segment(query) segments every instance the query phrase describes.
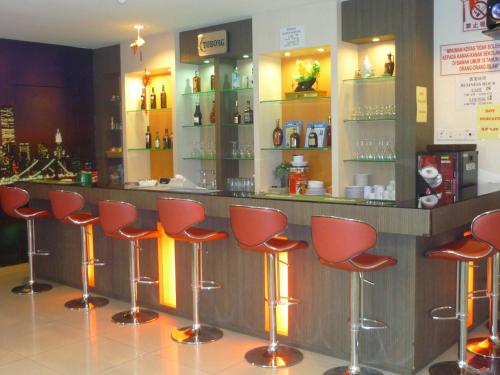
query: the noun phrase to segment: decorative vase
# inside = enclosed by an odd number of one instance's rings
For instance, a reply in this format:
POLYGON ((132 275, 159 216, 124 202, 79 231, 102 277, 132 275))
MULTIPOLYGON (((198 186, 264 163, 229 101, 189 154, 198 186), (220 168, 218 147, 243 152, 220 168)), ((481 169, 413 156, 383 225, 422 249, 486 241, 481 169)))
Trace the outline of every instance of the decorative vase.
POLYGON ((393 76, 395 68, 395 64, 394 62, 392 53, 388 53, 387 57, 388 57, 387 61, 385 64, 385 69, 384 74, 386 75, 393 76))
POLYGON ((315 91, 312 87, 316 81, 316 78, 312 78, 311 80, 298 82, 296 89, 295 87, 295 92, 310 91, 315 91))

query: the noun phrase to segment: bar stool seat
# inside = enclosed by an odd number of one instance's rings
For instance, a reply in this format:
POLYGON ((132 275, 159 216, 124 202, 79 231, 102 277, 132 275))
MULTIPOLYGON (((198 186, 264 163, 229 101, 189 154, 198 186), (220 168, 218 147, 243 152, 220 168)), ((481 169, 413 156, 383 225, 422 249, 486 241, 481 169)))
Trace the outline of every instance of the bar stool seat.
POLYGON ((12 292, 16 294, 27 295, 48 291, 53 287, 49 284, 36 282, 34 277, 33 260, 33 256, 45 256, 50 254, 46 252, 36 250, 35 231, 35 219, 43 218, 47 218, 51 216, 48 211, 26 207, 30 199, 28 192, 22 189, 14 187, 2 187, 0 197, 1 205, 4 212, 11 217, 25 220, 27 225, 28 245, 28 251, 29 275, 28 280, 25 284, 13 288, 12 292))
POLYGON ((199 314, 199 299, 200 291, 217 289, 221 286, 213 281, 207 281, 203 280, 203 257, 202 244, 207 242, 225 239, 229 236, 226 232, 196 227, 193 226, 205 220, 205 210, 202 204, 199 202, 187 199, 163 198, 158 198, 157 203, 160 221, 167 235, 177 241, 189 243, 193 245, 191 276, 192 300, 192 307, 193 323, 189 326, 179 328, 174 330, 171 334, 171 338, 178 343, 189 344, 199 344, 210 343, 222 338, 223 333, 219 328, 209 325, 200 323, 199 314))
POLYGON ((478 240, 472 237, 465 237, 446 244, 437 248, 430 250, 426 253, 426 258, 456 261, 469 261, 480 260, 490 255, 492 250, 491 246, 484 242, 478 240))
POLYGON ((107 233, 107 236, 117 239, 126 240, 143 240, 157 238, 159 237, 159 233, 155 230, 142 229, 138 228, 130 227, 123 227, 118 231, 111 233, 107 233))
POLYGON ((98 224, 99 222, 99 217, 87 212, 79 212, 67 216, 67 217, 61 220, 64 224, 72 225, 77 226, 85 226, 93 224, 98 224))
POLYGON ((357 256, 356 257, 344 262, 332 263, 320 258, 320 263, 327 266, 353 272, 372 272, 380 270, 396 265, 397 261, 393 258, 386 256, 380 256, 372 254, 365 253, 357 256))
POLYGON ((297 250, 304 249, 308 247, 308 243, 304 241, 300 240, 291 240, 279 238, 272 238, 264 243, 256 246, 247 246, 240 243, 240 247, 246 250, 254 252, 260 252, 264 253, 275 252, 273 253, 289 252, 297 250))

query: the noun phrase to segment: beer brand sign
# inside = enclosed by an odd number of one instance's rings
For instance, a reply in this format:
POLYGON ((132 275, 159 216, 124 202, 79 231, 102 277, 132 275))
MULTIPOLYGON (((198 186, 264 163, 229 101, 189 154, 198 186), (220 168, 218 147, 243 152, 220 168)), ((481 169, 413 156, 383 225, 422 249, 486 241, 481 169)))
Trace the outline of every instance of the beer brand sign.
POLYGON ((208 56, 226 53, 227 51, 227 30, 221 30, 219 31, 210 32, 208 33, 198 34, 198 54, 200 57, 204 56, 208 56))

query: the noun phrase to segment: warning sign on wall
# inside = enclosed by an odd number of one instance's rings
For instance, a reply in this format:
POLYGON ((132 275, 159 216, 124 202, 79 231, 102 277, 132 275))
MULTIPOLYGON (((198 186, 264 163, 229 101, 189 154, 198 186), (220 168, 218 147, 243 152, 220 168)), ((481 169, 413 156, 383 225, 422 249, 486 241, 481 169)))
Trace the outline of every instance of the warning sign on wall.
POLYGON ((480 73, 498 71, 500 70, 500 40, 490 40, 492 41, 477 42, 449 45, 441 45, 440 64, 441 66, 440 71, 442 76, 451 75, 480 73))
POLYGON ((481 30, 486 28, 486 22, 487 4, 486 0, 462 0, 463 4, 463 31, 468 31, 481 30))

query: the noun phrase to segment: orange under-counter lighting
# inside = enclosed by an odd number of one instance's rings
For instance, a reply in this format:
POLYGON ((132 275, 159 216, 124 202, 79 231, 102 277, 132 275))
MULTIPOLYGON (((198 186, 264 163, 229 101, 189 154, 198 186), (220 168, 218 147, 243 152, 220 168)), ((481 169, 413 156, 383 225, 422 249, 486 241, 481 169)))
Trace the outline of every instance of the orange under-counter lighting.
POLYGON ((176 308, 176 280, 175 257, 175 240, 171 238, 165 233, 161 224, 157 222, 157 228, 161 234, 158 240, 158 258, 159 280, 159 300, 161 305, 167 306, 172 308, 176 308))
MULTIPOLYGON (((93 261, 94 259, 94 252, 93 229, 93 225, 87 225, 86 228, 86 236, 88 255, 88 259, 93 261)), ((88 281, 88 283, 89 287, 95 287, 95 280, 94 265, 91 263, 87 265, 88 281)))
MULTIPOLYGON (((474 262, 469 262, 469 273, 468 288, 469 296, 471 296, 474 290, 474 262)), ((470 327, 473 325, 474 321, 474 301, 472 298, 468 298, 468 317, 467 326, 470 327)))

